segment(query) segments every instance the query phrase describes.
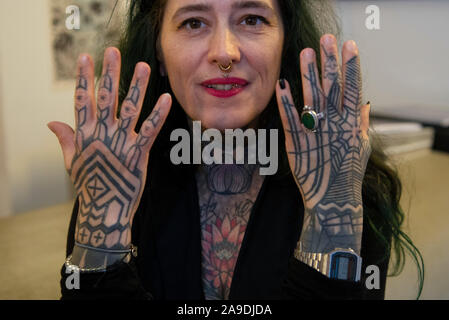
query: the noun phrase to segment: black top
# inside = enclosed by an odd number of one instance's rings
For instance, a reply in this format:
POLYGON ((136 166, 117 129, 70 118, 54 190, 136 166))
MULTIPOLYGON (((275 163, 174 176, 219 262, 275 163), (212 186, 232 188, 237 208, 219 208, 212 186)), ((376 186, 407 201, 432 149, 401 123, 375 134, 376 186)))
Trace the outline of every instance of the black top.
MULTIPOLYGON (((161 168, 150 171, 139 207, 134 218, 132 229, 132 243, 138 247, 138 256, 128 264, 124 263, 104 273, 81 275, 80 289, 68 290, 65 285, 66 275, 64 265, 61 271, 61 283, 62 299, 119 298, 200 300, 204 299, 201 276, 201 239, 199 202, 193 166, 173 166, 167 159, 168 153, 159 161, 151 156, 151 168, 161 168)), ((383 299, 387 274, 389 255, 378 243, 371 228, 364 220, 361 255, 363 260, 361 282, 356 282, 330 279, 293 257, 293 252, 299 239, 302 228, 304 209, 300 192, 291 174, 283 177, 278 174, 265 178, 252 210, 236 264, 228 299, 383 299), (367 290, 364 279, 371 274, 365 274, 366 266, 375 264, 380 268, 380 289, 367 290)), ((68 234, 67 255, 71 254, 74 244, 74 232, 79 203, 75 203, 68 234)))

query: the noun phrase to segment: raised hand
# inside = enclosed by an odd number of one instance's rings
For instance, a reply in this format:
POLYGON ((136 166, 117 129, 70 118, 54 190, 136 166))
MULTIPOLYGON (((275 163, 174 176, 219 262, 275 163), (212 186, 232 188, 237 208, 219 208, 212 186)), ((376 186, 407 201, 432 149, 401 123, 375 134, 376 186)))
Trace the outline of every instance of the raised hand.
POLYGON ((323 112, 324 118, 320 120, 315 132, 306 129, 294 105, 288 82, 285 81, 285 90, 278 84, 276 89, 278 104, 286 136, 286 148, 291 169, 303 197, 305 208, 304 223, 300 241, 303 252, 328 252, 336 248, 351 248, 360 254, 363 220, 362 183, 370 151, 370 145, 368 136, 369 120, 369 105, 361 106, 362 92, 360 66, 357 46, 353 41, 346 42, 342 49, 343 70, 340 69, 337 45, 335 37, 331 35, 324 35, 321 40, 321 60, 322 80, 320 82, 314 49, 306 49, 301 52, 300 60, 304 99, 304 104, 314 109, 316 113, 323 112))
MULTIPOLYGON (((143 102, 151 71, 147 63, 137 63, 128 94, 121 107, 119 119, 116 117, 118 104, 118 90, 121 64, 119 51, 114 48, 109 48, 105 51, 102 76, 100 80, 96 105, 94 91, 94 68, 92 60, 88 55, 81 55, 78 62, 78 71, 75 95, 75 116, 76 124, 75 131, 65 123, 51 122, 48 126, 57 136, 61 144, 66 168, 74 185, 79 203, 79 210, 75 233, 75 242, 84 248, 107 252, 128 249, 131 243, 131 227, 133 217, 139 203, 146 177, 147 165, 150 149, 166 118, 171 106, 171 97, 167 93, 160 97, 153 111, 143 124, 138 135, 134 130, 143 102)), ((86 257, 86 251, 76 257, 82 265, 91 265, 86 257)))

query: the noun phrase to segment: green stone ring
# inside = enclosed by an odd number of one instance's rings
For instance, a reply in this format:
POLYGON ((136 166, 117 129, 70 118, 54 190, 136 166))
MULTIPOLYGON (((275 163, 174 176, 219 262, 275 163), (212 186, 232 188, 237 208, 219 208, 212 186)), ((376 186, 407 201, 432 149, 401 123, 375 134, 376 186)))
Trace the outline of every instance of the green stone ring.
POLYGON ((319 120, 323 119, 324 118, 324 114, 322 112, 318 113, 316 113, 313 109, 306 105, 306 107, 305 105, 303 111, 301 114, 301 121, 305 128, 314 133, 317 129, 319 124, 319 120))

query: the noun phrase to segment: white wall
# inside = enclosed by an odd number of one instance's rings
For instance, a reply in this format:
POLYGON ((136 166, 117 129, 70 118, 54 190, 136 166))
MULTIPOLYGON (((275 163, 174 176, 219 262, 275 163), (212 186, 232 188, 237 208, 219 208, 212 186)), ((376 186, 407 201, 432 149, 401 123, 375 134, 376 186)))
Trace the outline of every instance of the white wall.
POLYGON ((6 169, 6 177, 1 175, 1 181, 7 181, 12 205, 11 212, 16 213, 66 201, 71 198, 70 185, 63 164, 62 156, 56 139, 46 126, 49 121, 58 120, 73 123, 72 113, 74 82, 58 88, 54 86, 52 76, 49 6, 45 0, 1 0, 0 5, 0 26, 1 52, 0 56, 1 96, 0 110, 2 123, 0 127, 4 135, 1 153, 6 169))
POLYGON ((413 106, 445 108, 449 109, 449 43, 448 39, 449 23, 449 0, 379 0, 375 1, 363 0, 357 1, 337 0, 345 40, 353 39, 359 44, 362 65, 364 90, 366 100, 371 100, 373 108, 380 107, 413 106), (365 19, 369 16, 365 12, 365 8, 370 5, 377 5, 380 10, 380 30, 370 31, 365 26, 365 19))
MULTIPOLYGON (((1 76, 0 78, 0 217, 8 216, 11 212, 11 201, 9 183, 7 176, 6 165, 4 156, 6 147, 5 146, 5 138, 3 125, 2 112, 1 113, 2 107, 2 94, 1 89, 2 91, 1 76)), ((0 59, 1 61, 1 54, 0 59)))

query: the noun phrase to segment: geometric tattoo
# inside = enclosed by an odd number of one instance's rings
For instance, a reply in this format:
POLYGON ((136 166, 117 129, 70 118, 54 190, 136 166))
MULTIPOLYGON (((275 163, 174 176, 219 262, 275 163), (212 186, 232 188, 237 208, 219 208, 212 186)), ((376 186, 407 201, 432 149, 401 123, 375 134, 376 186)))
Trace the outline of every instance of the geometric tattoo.
MULTIPOLYGON (((113 116, 114 90, 111 72, 108 66, 100 81, 97 106, 97 122, 90 135, 86 135, 86 116, 88 108, 87 103, 89 97, 86 76, 81 68, 77 81, 76 94, 76 153, 68 171, 75 188, 79 206, 78 218, 75 229, 75 242, 82 245, 95 248, 109 250, 120 250, 129 249, 131 236, 131 215, 135 210, 142 188, 145 177, 142 173, 144 156, 146 148, 154 134, 155 125, 160 123, 153 118, 155 113, 159 114, 159 110, 154 110, 152 120, 148 119, 143 123, 142 128, 134 143, 130 143, 128 138, 133 132, 132 125, 138 116, 138 102, 141 97, 139 79, 134 83, 122 105, 121 114, 115 129, 108 122, 113 116)), ((84 256, 83 265, 89 265, 89 259, 84 256)))
POLYGON ((323 47, 327 62, 323 68, 323 77, 331 84, 326 95, 319 87, 319 77, 316 71, 315 63, 310 63, 304 81, 309 81, 315 112, 325 112, 325 118, 321 120, 316 132, 311 133, 304 130, 294 116, 295 108, 286 95, 281 97, 284 110, 288 120, 288 126, 286 130, 291 142, 287 147, 290 165, 305 202, 305 212, 302 235, 298 244, 303 252, 325 253, 337 248, 351 248, 360 254, 361 239, 363 226, 362 183, 370 152, 370 144, 366 134, 362 134, 360 128, 361 83, 360 66, 358 56, 354 56, 347 62, 343 90, 339 67, 335 55, 327 53, 323 47))

